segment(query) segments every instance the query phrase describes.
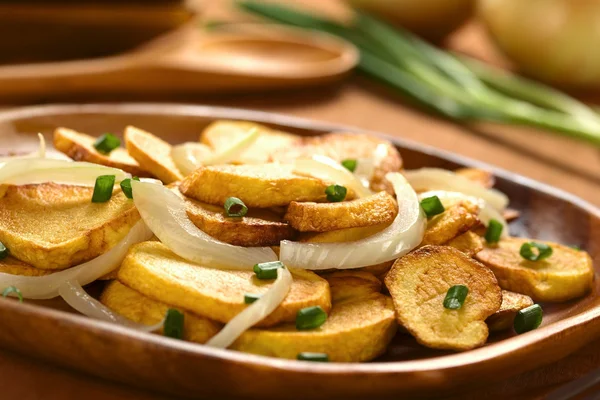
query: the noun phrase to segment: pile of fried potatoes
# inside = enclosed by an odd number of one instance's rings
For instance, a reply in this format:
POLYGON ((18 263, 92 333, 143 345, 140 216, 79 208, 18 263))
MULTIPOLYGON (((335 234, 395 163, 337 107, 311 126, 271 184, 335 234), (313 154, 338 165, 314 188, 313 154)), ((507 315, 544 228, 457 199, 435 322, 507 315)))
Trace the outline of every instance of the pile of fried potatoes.
MULTIPOLYGON (((506 237, 493 244, 483 239, 486 230, 479 218, 479 204, 464 199, 445 207, 443 212, 429 218, 421 245, 400 259, 351 270, 308 271, 287 266, 295 279, 286 298, 271 314, 239 337, 229 349, 294 360, 302 352, 325 353, 332 362, 359 362, 371 360, 384 353, 398 330, 412 335, 421 345, 436 349, 466 350, 485 345, 490 331, 510 330, 519 311, 540 302, 563 302, 586 295, 594 279, 592 260, 585 251, 537 240, 552 247, 552 255, 536 262, 521 257, 520 247, 533 239, 506 237), (317 306, 327 313, 326 322, 316 329, 298 330, 295 323, 299 310, 317 306), (444 307, 444 298, 454 285, 468 286, 468 294, 459 310, 444 307)), ((271 246, 277 251, 281 240, 315 243, 351 242, 376 234, 392 224, 403 204, 398 204, 385 174, 402 170, 402 157, 391 143, 370 136, 335 132, 315 137, 302 137, 249 122, 215 121, 199 134, 200 159, 218 153, 254 128, 260 136, 230 164, 205 166, 184 173, 172 158, 172 145, 150 133, 129 125, 124 132, 125 148, 118 148, 105 155, 94 148, 95 137, 61 127, 54 132, 54 147, 73 159, 119 168, 136 176, 158 178, 186 201, 188 218, 200 229, 220 241, 243 247, 271 246), (378 148, 386 151, 367 177, 373 195, 356 199, 350 189, 342 202, 327 202, 327 181, 278 168, 281 161, 322 154, 338 162, 368 159, 378 148), (229 217, 224 210, 224 202, 232 196, 242 200, 249 210, 244 217, 229 217)), ((258 280, 252 271, 215 269, 185 261, 157 239, 132 245, 120 268, 111 274, 99 300, 112 310, 136 322, 150 325, 161 321, 170 307, 185 313, 183 339, 204 344, 247 306, 244 295, 266 293, 273 281, 258 280)), ((101 225, 89 220, 89 226, 75 234, 72 227, 61 228, 62 235, 75 237, 73 244, 50 254, 28 237, 37 227, 35 213, 47 212, 34 199, 44 197, 38 188, 24 187, 7 189, 0 200, 0 239, 11 247, 12 257, 2 261, 0 272, 28 275, 42 274, 74 265, 91 254, 81 254, 82 246, 95 253, 102 247, 109 247, 122 238, 121 227, 130 227, 139 219, 134 206, 115 195, 101 225), (31 206, 32 218, 16 229, 11 222, 11 204, 31 206), (97 246, 77 245, 85 237, 97 246)), ((495 183, 492 174, 478 169, 462 169, 455 172, 489 189, 495 183)), ((73 189, 63 197, 89 196, 88 189, 73 189)), ((63 201, 52 210, 60 213, 63 201)))

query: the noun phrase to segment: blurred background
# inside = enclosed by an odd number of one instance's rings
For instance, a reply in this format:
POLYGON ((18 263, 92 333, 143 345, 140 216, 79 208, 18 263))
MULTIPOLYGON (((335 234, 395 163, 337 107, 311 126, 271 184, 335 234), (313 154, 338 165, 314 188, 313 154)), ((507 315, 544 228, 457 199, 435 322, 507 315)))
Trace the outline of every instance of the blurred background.
POLYGON ((64 102, 179 102, 228 106, 278 112, 385 132, 473 157, 562 188, 600 206, 600 114, 600 54, 595 50, 600 42, 600 0, 282 0, 276 1, 178 0, 79 0, 0 1, 0 102, 3 109, 19 105, 64 102))

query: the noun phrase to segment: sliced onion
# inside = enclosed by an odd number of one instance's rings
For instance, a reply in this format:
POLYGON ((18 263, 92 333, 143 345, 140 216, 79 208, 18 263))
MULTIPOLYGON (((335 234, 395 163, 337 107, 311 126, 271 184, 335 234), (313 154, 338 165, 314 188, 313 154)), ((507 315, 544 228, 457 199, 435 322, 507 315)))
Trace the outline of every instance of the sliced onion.
POLYGON ((171 152, 171 156, 179 170, 185 175, 188 175, 204 164, 203 160, 205 160, 213 151, 207 146, 203 144, 194 142, 186 142, 172 147, 171 152))
POLYGON ((478 205, 480 210, 478 216, 481 222, 486 226, 488 226, 491 219, 495 219, 503 225, 503 229, 500 237, 509 237, 509 228, 507 223, 503 216, 499 211, 492 207, 484 200, 473 196, 469 196, 462 193, 446 191, 427 191, 419 194, 419 199, 423 199, 428 197, 437 196, 445 207, 448 207, 458 201, 465 200, 470 201, 478 205))
POLYGON ((232 344, 240 335, 273 312, 283 301, 287 295, 291 287, 293 279, 291 274, 287 268, 282 268, 278 270, 278 275, 271 288, 256 301, 249 306, 227 323, 220 332, 209 340, 205 345, 220 348, 226 348, 232 344))
POLYGON ((281 241, 280 258, 283 263, 292 267, 314 270, 318 270, 335 268, 340 269, 352 269, 376 264, 392 260, 401 257, 416 247, 421 243, 426 226, 427 219, 419 204, 418 196, 404 177, 399 173, 389 173, 385 176, 393 185, 399 203, 399 212, 392 224, 382 231, 369 237, 356 241, 340 243, 304 243, 288 241, 281 241))
POLYGON ((255 127, 254 127, 249 130, 249 133, 234 143, 229 147, 220 152, 217 153, 208 159, 204 161, 204 165, 212 165, 223 164, 228 163, 235 160, 248 148, 257 140, 260 135, 260 131, 255 127))
POLYGON ((248 269, 259 263, 276 261, 277 257, 271 248, 267 247, 248 248, 231 245, 213 238, 196 227, 187 216, 185 203, 178 195, 164 186, 147 182, 132 181, 132 189, 134 202, 142 218, 146 224, 159 239, 176 254, 189 261, 209 267, 221 267, 233 269, 248 269))
POLYGON ((97 300, 90 296, 76 280, 65 281, 59 288, 58 291, 60 295, 65 301, 70 306, 84 315, 93 318, 105 321, 116 323, 132 328, 148 332, 152 332, 160 329, 164 324, 164 319, 157 324, 149 325, 140 324, 130 320, 116 313, 97 300))
POLYGON ((370 181, 372 178, 376 169, 380 166, 383 160, 388 156, 389 150, 389 146, 383 143, 379 143, 373 153, 372 157, 365 158, 361 158, 357 159, 357 165, 355 170, 354 175, 358 177, 364 186, 368 188, 370 187, 370 181))
POLYGON ((406 171, 403 173, 415 190, 445 190, 463 193, 469 195, 482 199, 497 210, 502 211, 507 207, 509 200, 507 196, 501 192, 495 189, 486 189, 479 184, 448 170, 435 168, 422 168, 415 170, 406 171))
POLYGON ((362 184, 362 182, 352 173, 340 164, 327 156, 316 155, 309 159, 298 159, 293 162, 293 170, 298 173, 310 175, 319 179, 341 185, 353 190, 358 198, 370 196, 372 192, 362 184))
POLYGON ((119 169, 86 162, 76 162, 64 160, 41 158, 29 158, 27 159, 15 159, 7 161, 0 166, 0 183, 18 185, 51 182, 70 185, 94 186, 97 177, 101 175, 115 175, 117 183, 132 176, 119 169))
POLYGON ((17 287, 21 292, 24 298, 35 299, 46 299, 58 296, 58 289, 64 282, 75 279, 80 283, 85 285, 112 271, 120 265, 128 250, 134 244, 150 239, 153 235, 141 220, 131 229, 124 239, 123 239, 109 251, 89 261, 78 266, 43 276, 23 276, 4 273, 0 273, 0 288, 5 288, 11 286, 17 287))

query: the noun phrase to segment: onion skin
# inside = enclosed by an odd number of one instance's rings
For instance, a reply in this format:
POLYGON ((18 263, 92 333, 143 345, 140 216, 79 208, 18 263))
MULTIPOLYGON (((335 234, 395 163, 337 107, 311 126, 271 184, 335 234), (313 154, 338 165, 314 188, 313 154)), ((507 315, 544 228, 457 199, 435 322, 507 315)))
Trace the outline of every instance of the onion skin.
POLYGON ((479 3, 478 12, 489 34, 501 51, 525 74, 558 86, 581 89, 600 88, 600 54, 594 46, 600 42, 600 0, 483 0, 479 3))
POLYGON ((439 42, 459 27, 472 16, 475 10, 475 0, 347 0, 350 5, 382 19, 393 25, 403 27, 422 37, 434 42, 439 42))

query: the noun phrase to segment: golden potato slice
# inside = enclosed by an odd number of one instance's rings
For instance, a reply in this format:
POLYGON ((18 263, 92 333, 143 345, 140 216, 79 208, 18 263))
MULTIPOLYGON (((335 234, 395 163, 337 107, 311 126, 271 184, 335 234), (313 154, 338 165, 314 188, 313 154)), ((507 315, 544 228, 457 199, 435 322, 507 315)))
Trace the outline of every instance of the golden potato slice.
POLYGON ((141 168, 136 160, 131 157, 125 149, 120 147, 112 151, 106 155, 98 152, 94 146, 96 138, 73 130, 61 127, 56 129, 54 133, 53 143, 55 148, 76 161, 83 161, 90 162, 120 169, 130 173, 135 176, 139 176, 144 177, 149 176, 148 172, 141 168))
POLYGON ((484 170, 476 168, 461 168, 453 171, 458 175, 468 178, 470 180, 478 183, 482 186, 486 188, 492 188, 495 183, 495 177, 491 172, 484 170))
POLYGON ((471 257, 472 257, 484 248, 484 242, 482 238, 473 231, 467 231, 467 232, 447 242, 445 245, 453 247, 466 254, 471 257))
MULTIPOLYGON (((160 242, 145 242, 132 247, 123 262, 118 274, 118 280, 135 290, 154 299, 188 310, 202 316, 225 323, 230 320, 245 308, 244 294, 261 294, 267 291, 273 282, 256 279, 254 272, 245 270, 228 270, 209 268, 190 263, 176 255, 160 242)), ((290 269, 294 278, 293 284, 285 300, 277 309, 256 326, 272 326, 283 321, 295 321, 297 311, 308 306, 320 306, 327 312, 331 306, 328 282, 309 271, 290 269)))
MULTIPOLYGON (((276 206, 286 206, 293 201, 326 201, 325 190, 329 184, 319 179, 293 174, 291 166, 271 163, 260 165, 228 165, 201 167, 185 178, 180 185, 180 190, 184 195, 206 203, 222 206, 227 198, 236 197, 240 199, 250 208, 266 208, 276 206)), ((347 198, 351 198, 352 194, 348 193, 347 198)))
POLYGON ((215 152, 220 152, 231 146, 231 144, 239 140, 249 133, 252 129, 256 129, 261 133, 255 142, 244 151, 233 164, 261 164, 269 162, 272 155, 279 151, 295 146, 302 142, 302 137, 284 132, 271 129, 267 127, 253 122, 220 120, 212 123, 204 129, 200 137, 200 141, 214 149, 215 152))
POLYGON ((444 212, 429 219, 425 233, 421 245, 440 245, 445 243, 468 231, 479 223, 478 215, 479 211, 479 207, 475 204, 469 201, 462 201, 449 207, 444 212))
POLYGON ((409 331, 419 343, 432 348, 454 350, 467 350, 483 345, 488 338, 488 328, 484 320, 500 309, 502 299, 501 290, 492 272, 483 265, 454 248, 446 246, 425 246, 397 260, 385 278, 385 284, 392 296, 399 323, 409 331), (455 285, 467 285, 469 292, 461 309, 454 310, 444 308, 443 302, 449 288, 455 285))
POLYGON ((50 274, 55 271, 36 268, 17 259, 11 256, 8 256, 0 261, 0 273, 5 273, 13 275, 30 276, 41 276, 50 274))
MULTIPOLYGON (((101 303, 125 317, 135 322, 147 325, 154 325, 161 321, 165 316, 168 309, 175 308, 163 303, 151 300, 117 281, 114 281, 107 284, 100 298, 101 303)), ((222 325, 214 321, 185 312, 183 336, 185 340, 201 343, 205 343, 221 329, 222 325)))
POLYGON ((502 290, 502 303, 500 309, 495 313, 488 317, 486 321, 490 331, 494 332, 506 330, 512 328, 516 314, 519 311, 534 304, 533 300, 529 296, 505 290, 502 290))
POLYGON ((6 186, 0 201, 0 241, 4 243, 14 257, 37 268, 48 269, 62 269, 79 264, 103 254, 124 238, 131 228, 140 218, 133 202, 125 197, 120 188, 116 188, 111 199, 104 203, 91 203, 93 188, 44 183, 34 185, 6 186))
POLYGON ((291 159, 306 158, 316 155, 323 155, 340 162, 346 159, 357 159, 358 163, 366 159, 373 161, 378 160, 369 179, 371 189, 376 192, 385 190, 392 194, 394 193, 391 184, 384 177, 389 172, 399 172, 402 168, 402 160, 396 148, 388 141, 376 138, 370 135, 350 133, 331 133, 320 136, 306 138, 302 144, 294 147, 290 146, 273 154, 273 161, 287 162, 291 159))
POLYGON ((364 198, 354 200, 334 203, 291 202, 283 219, 295 229, 302 232, 324 232, 342 229, 363 227, 384 224, 390 224, 396 216, 398 211, 396 202, 392 196, 386 192, 381 192, 364 198))
POLYGON ((353 270, 341 270, 328 273, 321 276, 328 281, 330 285, 331 299, 334 304, 351 299, 366 297, 374 293, 380 293, 382 285, 381 281, 371 273, 365 271, 353 270))
POLYGON ((536 240, 534 242, 545 243, 554 248, 551 257, 538 261, 529 261, 520 256, 520 249, 523 243, 532 241, 531 239, 521 238, 504 238, 495 246, 487 246, 476 255, 477 259, 489 267, 495 274, 501 287, 504 289, 528 295, 535 301, 542 302, 561 302, 583 296, 591 289, 594 277, 594 271, 591 257, 587 252, 573 249, 559 244, 536 240))
POLYGON ((125 130, 124 137, 127 150, 131 156, 139 163, 142 168, 150 172, 164 183, 168 184, 182 179, 183 176, 176 166, 171 156, 171 152, 172 146, 158 137, 140 129, 129 125, 125 130))
POLYGON ((508 208, 504 210, 503 215, 504 219, 508 222, 512 221, 519 218, 520 216, 520 212, 517 210, 509 208, 508 208))

